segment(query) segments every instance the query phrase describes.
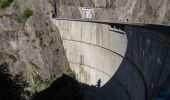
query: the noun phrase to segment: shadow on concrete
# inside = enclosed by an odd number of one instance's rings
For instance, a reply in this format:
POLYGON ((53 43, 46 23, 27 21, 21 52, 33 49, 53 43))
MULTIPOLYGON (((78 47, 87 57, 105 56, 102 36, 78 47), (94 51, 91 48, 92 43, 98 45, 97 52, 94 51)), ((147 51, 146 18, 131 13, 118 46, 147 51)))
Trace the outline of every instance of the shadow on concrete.
POLYGON ((160 90, 156 100, 170 100, 170 76, 165 83, 162 87, 161 89, 160 87, 160 90))
MULTIPOLYGON (((170 74, 170 33, 167 29, 154 27, 155 26, 137 26, 125 25, 127 26, 121 25, 116 25, 117 28, 123 30, 126 34, 128 41, 126 52, 124 56, 123 55, 123 60, 117 71, 107 83, 99 89, 97 89, 98 93, 103 94, 107 99, 105 100, 155 100, 157 95, 158 95, 159 89, 161 89, 170 74)), ((96 100, 100 100, 98 97, 96 100)))
MULTIPOLYGON (((124 26, 120 26, 115 26, 117 27, 126 33, 128 41, 127 49, 125 55, 123 56, 123 60, 116 73, 112 77, 105 85, 101 87, 101 80, 99 79, 96 86, 91 86, 77 82, 76 80, 66 75, 64 75, 53 83, 49 88, 41 92, 36 94, 33 100, 57 100, 55 99, 62 100, 84 100, 82 99, 89 100, 155 100, 161 96, 163 98, 167 98, 162 96, 161 92, 159 92, 163 87, 168 88, 165 84, 170 74, 170 31, 162 31, 165 29, 160 30, 156 29, 152 26, 142 27, 144 26, 132 26, 128 25, 124 26)), ((168 95, 168 99, 164 100, 169 100, 169 93, 168 95)), ((113 27, 115 25, 110 25, 113 27)))

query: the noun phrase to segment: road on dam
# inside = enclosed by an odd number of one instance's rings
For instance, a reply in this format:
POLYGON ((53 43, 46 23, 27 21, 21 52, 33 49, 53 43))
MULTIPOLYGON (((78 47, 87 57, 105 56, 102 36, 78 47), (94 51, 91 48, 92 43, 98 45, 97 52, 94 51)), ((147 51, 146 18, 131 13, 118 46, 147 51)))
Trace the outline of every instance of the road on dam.
MULTIPOLYGON (((79 81, 88 85, 87 87, 84 87, 86 100, 156 100, 157 95, 159 95, 159 98, 164 98, 158 92, 163 88, 170 78, 170 26, 159 25, 145 24, 136 24, 116 23, 106 22, 88 21, 76 20, 56 19, 52 19, 53 24, 54 24, 58 27, 66 54, 70 67, 76 74, 76 77, 79 81)), ((166 95, 168 94, 164 93, 166 95)))

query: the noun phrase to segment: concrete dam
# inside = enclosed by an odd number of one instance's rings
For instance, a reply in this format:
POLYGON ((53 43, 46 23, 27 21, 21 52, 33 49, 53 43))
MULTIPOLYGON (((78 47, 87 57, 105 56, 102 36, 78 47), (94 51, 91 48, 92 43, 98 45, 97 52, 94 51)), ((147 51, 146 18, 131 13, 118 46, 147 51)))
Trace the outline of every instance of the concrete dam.
MULTIPOLYGON (((169 26, 153 25, 141 25, 108 23, 79 21, 69 20, 59 20, 53 19, 53 23, 58 27, 60 33, 67 58, 71 69, 76 73, 76 77, 79 82, 89 85, 89 87, 84 87, 85 94, 84 95, 85 100, 161 100, 160 92, 170 79, 170 35, 169 26)), ((165 95, 169 95, 167 92, 165 95)))

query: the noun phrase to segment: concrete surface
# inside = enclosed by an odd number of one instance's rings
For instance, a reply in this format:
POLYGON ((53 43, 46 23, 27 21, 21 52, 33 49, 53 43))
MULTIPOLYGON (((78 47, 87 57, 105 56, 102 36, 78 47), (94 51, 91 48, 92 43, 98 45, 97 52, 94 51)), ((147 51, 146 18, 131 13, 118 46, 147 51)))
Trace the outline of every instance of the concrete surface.
POLYGON ((67 58, 70 65, 71 69, 75 71, 76 73, 77 78, 82 82, 84 82, 90 85, 96 85, 98 80, 101 79, 101 85, 104 85, 114 74, 117 71, 118 67, 121 63, 126 50, 127 44, 127 38, 125 34, 118 34, 110 30, 115 30, 108 25, 84 22, 76 22, 68 21, 56 20, 56 24, 59 29, 61 36, 63 40, 63 44, 66 51, 67 58))
POLYGON ((70 65, 71 69, 75 71, 77 79, 81 82, 85 83, 90 86, 85 87, 85 99, 88 100, 137 100, 154 100, 160 89, 166 81, 170 73, 170 51, 169 47, 170 39, 170 31, 168 30, 168 26, 164 27, 165 26, 143 25, 145 26, 137 25, 125 25, 100 23, 88 22, 61 20, 55 20, 54 18, 53 22, 59 29, 68 60, 70 65))

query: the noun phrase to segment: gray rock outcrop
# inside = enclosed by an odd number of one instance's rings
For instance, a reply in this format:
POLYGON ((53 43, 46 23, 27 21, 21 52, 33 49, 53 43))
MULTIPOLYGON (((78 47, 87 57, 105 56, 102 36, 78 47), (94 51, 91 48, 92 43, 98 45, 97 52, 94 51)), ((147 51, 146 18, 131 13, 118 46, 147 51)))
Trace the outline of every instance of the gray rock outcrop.
POLYGON ((68 66, 67 59, 66 59, 64 51, 60 37, 57 27, 53 26, 53 25, 50 20, 52 7, 50 1, 46 0, 14 0, 8 7, 1 9, 0 10, 0 65, 4 63, 8 63, 8 68, 10 72, 9 73, 14 76, 19 75, 17 74, 22 73, 22 76, 24 80, 28 83, 28 86, 24 89, 30 92, 31 94, 37 91, 39 91, 49 86, 50 84, 55 78, 60 76, 65 70, 68 66))
POLYGON ((93 20, 105 20, 114 22, 116 21, 121 22, 140 23, 150 23, 161 24, 170 24, 170 6, 167 6, 170 4, 170 0, 57 0, 57 6, 56 8, 58 12, 58 18, 80 18, 82 17, 81 13, 81 9, 77 9, 79 8, 86 7, 90 7, 95 10, 94 11, 95 17, 93 17, 93 20))

